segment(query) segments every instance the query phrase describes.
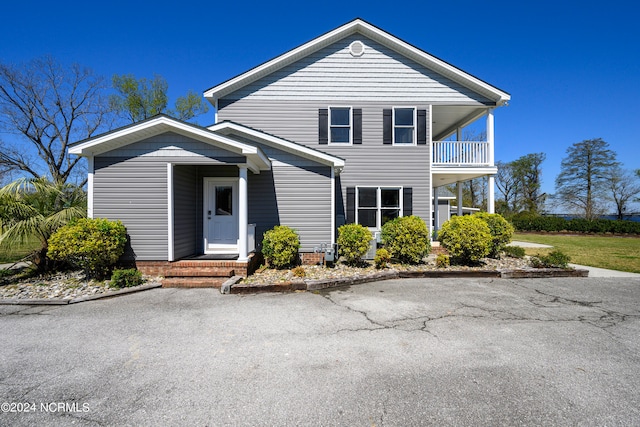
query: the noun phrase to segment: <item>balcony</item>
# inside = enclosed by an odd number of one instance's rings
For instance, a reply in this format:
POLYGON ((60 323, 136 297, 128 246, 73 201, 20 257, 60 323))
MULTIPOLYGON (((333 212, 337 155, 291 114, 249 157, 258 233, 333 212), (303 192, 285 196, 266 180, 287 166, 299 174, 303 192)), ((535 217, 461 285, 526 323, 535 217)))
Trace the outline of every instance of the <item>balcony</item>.
POLYGON ((435 166, 449 166, 453 167, 466 166, 492 166, 492 150, 493 148, 489 142, 485 141, 434 141, 432 144, 432 164, 435 166))

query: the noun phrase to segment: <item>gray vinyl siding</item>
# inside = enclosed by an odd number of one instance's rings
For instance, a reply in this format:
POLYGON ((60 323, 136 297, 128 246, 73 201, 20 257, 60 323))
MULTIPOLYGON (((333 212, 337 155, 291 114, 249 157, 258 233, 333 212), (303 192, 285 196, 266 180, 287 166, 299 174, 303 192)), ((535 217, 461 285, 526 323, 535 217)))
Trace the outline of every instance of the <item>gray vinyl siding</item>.
POLYGON ((201 176, 228 176, 232 169, 238 177, 237 163, 244 163, 247 159, 224 150, 172 133, 165 133, 98 156, 94 159, 94 187, 93 216, 115 220, 120 219, 127 229, 131 246, 125 255, 126 259, 149 260, 168 260, 168 216, 167 163, 174 163, 174 254, 176 258, 197 253, 202 249, 202 182, 201 176))
MULTIPOLYGON (((421 217, 426 221, 430 221, 431 215, 430 192, 430 145, 400 146, 382 144, 382 109, 401 104, 363 103, 356 102, 343 104, 362 109, 362 144, 350 145, 340 145, 336 144, 322 145, 318 143, 318 108, 327 108, 330 104, 312 101, 292 103, 271 101, 260 102, 247 100, 242 100, 227 107, 219 112, 220 119, 232 120, 288 139, 345 159, 346 165, 340 176, 340 180, 343 199, 336 202, 345 204, 346 188, 360 186, 394 186, 411 187, 413 194, 413 214, 421 217)), ((412 106, 429 111, 428 105, 417 104, 412 106)), ((427 135, 432 131, 427 126, 427 135)), ((429 116, 426 124, 430 123, 429 116)))
POLYGON ((168 256, 168 247, 167 168, 166 163, 147 158, 135 158, 127 159, 107 157, 97 157, 94 162, 94 191, 93 214, 94 218, 106 218, 112 220, 120 220, 125 224, 132 248, 124 256, 129 259, 150 260, 166 260, 168 256))
POLYGON ((174 257, 177 259, 198 253, 200 239, 197 238, 197 230, 202 226, 198 227, 198 211, 201 211, 198 201, 202 198, 198 194, 198 184, 197 179, 196 170, 193 166, 176 165, 173 170, 174 194, 174 257))
POLYGON ((267 146, 261 146, 273 162, 272 171, 264 171, 256 175, 250 174, 248 182, 249 204, 249 223, 256 223, 256 243, 260 244, 264 232, 276 225, 286 225, 295 229, 299 234, 302 252, 309 252, 322 243, 331 243, 331 169, 327 166, 320 166, 316 163, 280 151, 267 146))
POLYGON ((368 38, 356 34, 343 39, 232 93, 220 100, 219 107, 224 108, 228 103, 238 99, 261 100, 307 100, 324 101, 328 99, 338 102, 372 101, 413 102, 427 102, 432 104, 483 105, 491 105, 493 102, 452 80, 436 73, 429 69, 368 38), (349 44, 358 39, 366 45, 365 52, 361 57, 353 57, 349 52, 349 44))

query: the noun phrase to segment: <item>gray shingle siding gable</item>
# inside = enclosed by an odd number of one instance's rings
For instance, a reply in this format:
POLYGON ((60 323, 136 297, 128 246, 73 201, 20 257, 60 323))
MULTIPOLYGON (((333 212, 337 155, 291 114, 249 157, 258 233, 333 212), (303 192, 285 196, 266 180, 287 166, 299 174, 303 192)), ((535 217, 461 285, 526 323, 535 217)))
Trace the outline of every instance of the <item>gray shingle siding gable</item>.
POLYGON ((234 92, 226 96, 219 101, 220 110, 238 100, 305 100, 345 102, 365 101, 409 102, 426 102, 431 104, 490 105, 494 103, 475 92, 423 66, 372 40, 356 34, 339 41, 234 92), (349 52, 349 45, 358 39, 365 44, 365 53, 359 57, 353 57, 349 52))

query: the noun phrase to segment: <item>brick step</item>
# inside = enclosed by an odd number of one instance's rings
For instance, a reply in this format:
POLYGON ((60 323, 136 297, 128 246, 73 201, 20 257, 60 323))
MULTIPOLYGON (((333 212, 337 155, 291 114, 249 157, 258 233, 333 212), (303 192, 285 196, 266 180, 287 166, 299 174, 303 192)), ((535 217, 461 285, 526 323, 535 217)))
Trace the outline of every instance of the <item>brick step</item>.
POLYGON ((231 277, 235 275, 235 269, 226 267, 216 268, 211 267, 207 268, 186 267, 178 268, 174 266, 165 272, 164 276, 167 277, 231 277))
POLYGON ((162 287, 167 288, 220 288, 221 286, 227 279, 226 277, 169 277, 162 280, 162 287))

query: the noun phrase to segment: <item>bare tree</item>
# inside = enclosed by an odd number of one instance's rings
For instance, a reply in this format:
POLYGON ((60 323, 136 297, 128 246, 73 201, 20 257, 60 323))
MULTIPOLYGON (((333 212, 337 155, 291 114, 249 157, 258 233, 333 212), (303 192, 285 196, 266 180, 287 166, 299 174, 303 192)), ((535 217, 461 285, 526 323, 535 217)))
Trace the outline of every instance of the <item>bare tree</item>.
POLYGON ((19 66, 0 63, 0 126, 5 132, 17 135, 9 142, 6 137, 4 142, 0 141, 0 166, 24 172, 34 177, 48 176, 54 182, 62 184, 81 175, 81 158, 68 156, 67 149, 70 143, 88 138, 101 131, 110 129, 112 116, 108 100, 103 93, 107 86, 103 78, 95 75, 91 70, 76 64, 66 68, 51 57, 44 57, 19 66))
POLYGON ((632 199, 640 193, 640 186, 638 183, 638 176, 618 166, 612 168, 609 174, 608 173, 606 184, 616 208, 616 215, 618 220, 622 220, 627 212, 628 206, 632 199))
POLYGON ((514 168, 512 162, 506 163, 499 161, 496 164, 498 171, 495 177, 495 184, 503 198, 500 203, 502 214, 513 213, 519 211, 518 204, 518 197, 520 190, 520 182, 516 177, 513 170, 514 168))

